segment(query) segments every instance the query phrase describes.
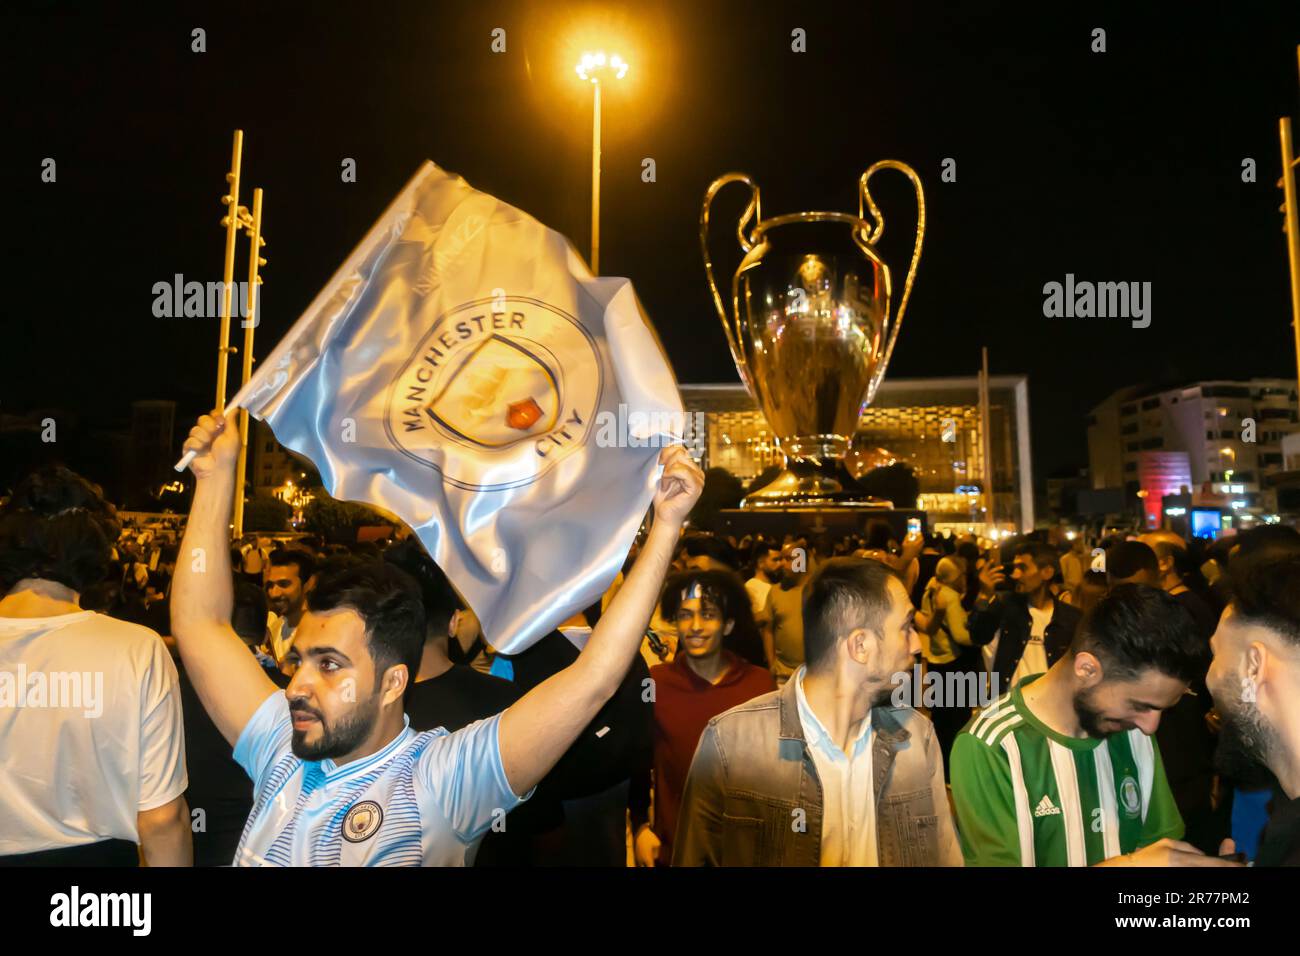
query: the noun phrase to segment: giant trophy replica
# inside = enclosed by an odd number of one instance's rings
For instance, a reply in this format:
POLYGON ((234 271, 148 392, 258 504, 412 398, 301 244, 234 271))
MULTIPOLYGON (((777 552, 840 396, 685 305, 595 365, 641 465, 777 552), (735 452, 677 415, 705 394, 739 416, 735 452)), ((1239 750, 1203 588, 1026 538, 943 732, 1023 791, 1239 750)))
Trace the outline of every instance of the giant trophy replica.
POLYGON ((902 162, 882 159, 859 177, 859 215, 836 212, 803 212, 762 219, 759 188, 747 174, 733 172, 716 179, 708 188, 701 211, 700 232, 707 277, 740 378, 764 415, 786 459, 786 467, 774 480, 745 498, 742 508, 805 506, 892 508, 889 502, 853 496, 838 478, 864 408, 870 405, 883 378, 900 330, 920 256, 925 227, 923 187, 914 169, 902 162), (918 215, 914 250, 897 311, 891 318, 892 273, 875 249, 886 225, 867 185, 874 172, 887 168, 898 169, 911 180, 916 191, 918 215), (744 255, 731 281, 731 314, 716 283, 708 238, 710 208, 718 191, 732 182, 744 182, 752 193, 735 231, 744 255), (868 209, 875 225, 863 218, 868 209))

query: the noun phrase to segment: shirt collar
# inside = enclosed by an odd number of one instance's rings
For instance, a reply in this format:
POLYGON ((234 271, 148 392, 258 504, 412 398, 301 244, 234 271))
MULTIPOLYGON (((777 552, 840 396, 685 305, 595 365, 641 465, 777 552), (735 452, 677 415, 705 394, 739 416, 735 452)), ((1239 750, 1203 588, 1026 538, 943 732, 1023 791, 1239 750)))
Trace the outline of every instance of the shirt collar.
MULTIPOLYGON (((803 687, 803 681, 806 671, 806 665, 802 665, 791 679, 796 684, 795 691, 799 715, 809 742, 832 754, 843 754, 841 748, 830 735, 812 709, 807 700, 803 687)), ((872 730, 872 714, 870 709, 862 721, 858 734, 852 742, 852 754, 848 755, 850 759, 857 756, 869 740, 872 730)))
POLYGON ((672 665, 679 668, 686 676, 688 681, 699 689, 705 689, 721 686, 729 683, 733 673, 737 671, 740 658, 724 648, 721 653, 724 666, 722 674, 716 684, 706 680, 691 669, 687 662, 688 655, 683 651, 673 657, 672 665))
POLYGON ((319 762, 319 766, 328 783, 372 768, 393 756, 417 735, 410 727, 409 716, 403 714, 404 728, 393 740, 376 752, 339 767, 331 757, 319 762))

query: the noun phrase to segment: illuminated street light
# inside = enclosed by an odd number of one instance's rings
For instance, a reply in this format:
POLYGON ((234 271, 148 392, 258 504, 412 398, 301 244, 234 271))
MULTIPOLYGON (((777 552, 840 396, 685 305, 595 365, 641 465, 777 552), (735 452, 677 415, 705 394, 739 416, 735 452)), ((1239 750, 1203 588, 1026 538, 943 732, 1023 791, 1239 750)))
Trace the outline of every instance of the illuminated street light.
POLYGON ((601 52, 584 52, 575 67, 575 71, 580 79, 591 83, 593 87, 592 190, 591 268, 593 275, 599 275, 599 225, 601 114, 601 89, 603 82, 624 78, 629 66, 618 54, 607 55, 601 52))

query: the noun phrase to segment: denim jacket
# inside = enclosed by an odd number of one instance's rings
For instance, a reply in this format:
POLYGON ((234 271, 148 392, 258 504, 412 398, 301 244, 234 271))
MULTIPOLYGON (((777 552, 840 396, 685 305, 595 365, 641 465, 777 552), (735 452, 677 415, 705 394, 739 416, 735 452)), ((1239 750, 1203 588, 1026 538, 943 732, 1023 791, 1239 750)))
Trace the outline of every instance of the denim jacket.
MULTIPOLYGON (((823 810, 822 788, 798 715, 795 680, 790 681, 780 690, 756 698, 715 717, 708 723, 692 763, 684 792, 674 844, 673 864, 709 866, 819 866, 823 810)), ((941 753, 930 721, 909 707, 880 706, 870 711, 874 734, 872 751, 879 861, 882 866, 962 866, 962 858, 947 799, 941 753)))

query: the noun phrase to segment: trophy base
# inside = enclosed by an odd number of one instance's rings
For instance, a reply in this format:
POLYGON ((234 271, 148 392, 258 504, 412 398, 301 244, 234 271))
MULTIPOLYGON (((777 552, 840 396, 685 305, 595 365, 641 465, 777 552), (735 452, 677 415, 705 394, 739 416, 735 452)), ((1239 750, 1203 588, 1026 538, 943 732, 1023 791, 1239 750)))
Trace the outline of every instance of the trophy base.
POLYGON ((872 509, 893 509, 893 502, 846 490, 843 482, 833 474, 836 467, 844 467, 838 462, 819 467, 811 463, 792 460, 771 482, 744 498, 739 506, 743 509, 782 508, 794 506, 825 506, 872 509))

